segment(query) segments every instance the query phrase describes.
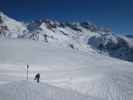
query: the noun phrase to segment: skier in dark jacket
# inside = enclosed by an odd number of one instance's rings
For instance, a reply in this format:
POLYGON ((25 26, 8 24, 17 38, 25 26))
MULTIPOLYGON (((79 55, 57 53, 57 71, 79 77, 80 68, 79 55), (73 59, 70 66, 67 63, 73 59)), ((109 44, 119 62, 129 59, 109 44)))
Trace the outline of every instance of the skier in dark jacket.
POLYGON ((37 73, 35 76, 34 80, 38 81, 36 82, 39 83, 40 81, 40 73, 37 73))
POLYGON ((48 42, 48 35, 46 34, 44 34, 44 38, 45 42, 48 42))

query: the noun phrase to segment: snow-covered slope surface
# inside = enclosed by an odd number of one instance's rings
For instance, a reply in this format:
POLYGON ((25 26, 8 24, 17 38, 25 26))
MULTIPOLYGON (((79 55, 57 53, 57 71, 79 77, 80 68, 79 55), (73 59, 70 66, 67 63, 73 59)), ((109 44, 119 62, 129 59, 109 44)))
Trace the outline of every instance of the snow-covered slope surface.
POLYGON ((127 62, 109 57, 102 55, 99 54, 90 48, 88 48, 89 52, 81 51, 74 50, 65 46, 63 46, 59 43, 58 42, 54 43, 46 43, 41 41, 21 40, 18 39, 14 40, 10 40, 6 39, 8 40, 0 40, 0 80, 1 84, 13 81, 25 80, 26 76, 26 64, 30 64, 29 73, 29 79, 33 81, 34 75, 38 72, 40 72, 41 76, 41 82, 43 82, 59 87, 69 90, 73 90, 77 91, 82 94, 86 95, 107 100, 132 100, 133 96, 133 63, 127 62))
POLYGON ((39 83, 40 84, 33 82, 23 81, 20 81, 16 82, 12 82, 7 84, 1 85, 0 86, 0 100, 100 100, 102 99, 98 99, 91 97, 83 95, 80 94, 80 93, 73 91, 68 90, 64 90, 64 89, 53 86, 47 85, 49 84, 39 83))

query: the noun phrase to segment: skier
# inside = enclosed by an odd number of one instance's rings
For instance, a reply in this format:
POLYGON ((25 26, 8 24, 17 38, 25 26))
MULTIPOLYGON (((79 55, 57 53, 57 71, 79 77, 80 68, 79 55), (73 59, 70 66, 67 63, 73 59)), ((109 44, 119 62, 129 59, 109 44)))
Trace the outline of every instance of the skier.
POLYGON ((40 81, 40 73, 37 73, 35 76, 34 80, 38 81, 36 82, 39 83, 40 81))
POLYGON ((47 40, 48 36, 47 34, 44 34, 44 38, 45 42, 48 42, 48 38, 47 40))

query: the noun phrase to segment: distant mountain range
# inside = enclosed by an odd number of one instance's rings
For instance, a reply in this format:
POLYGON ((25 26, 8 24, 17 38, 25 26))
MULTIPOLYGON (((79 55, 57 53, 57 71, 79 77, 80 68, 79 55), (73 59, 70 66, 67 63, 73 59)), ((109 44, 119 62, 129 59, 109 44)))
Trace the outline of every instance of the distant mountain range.
POLYGON ((37 41, 49 42, 47 43, 57 42, 64 46, 67 46, 75 50, 81 50, 86 52, 90 52, 88 48, 90 47, 96 51, 98 53, 106 54, 107 55, 121 59, 129 61, 133 61, 133 36, 131 35, 123 35, 113 34, 113 33, 110 28, 106 28, 98 27, 94 24, 87 22, 59 22, 55 20, 51 20, 47 19, 34 21, 30 22, 23 22, 17 21, 9 17, 2 12, 0 12, 0 38, 5 39, 28 39, 37 41))

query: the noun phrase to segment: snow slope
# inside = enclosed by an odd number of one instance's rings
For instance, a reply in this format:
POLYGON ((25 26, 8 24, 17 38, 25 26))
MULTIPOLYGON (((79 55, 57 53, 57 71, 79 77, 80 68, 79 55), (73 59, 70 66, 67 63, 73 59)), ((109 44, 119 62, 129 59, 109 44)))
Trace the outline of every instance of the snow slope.
POLYGON ((46 43, 42 41, 38 41, 24 40, 16 39, 10 40, 6 39, 2 40, 0 40, 0 83, 3 84, 8 82, 24 80, 26 79, 26 64, 30 64, 29 73, 30 78, 28 79, 33 80, 34 76, 37 72, 40 72, 41 76, 41 82, 43 82, 59 87, 69 90, 73 90, 77 91, 82 94, 90 96, 107 100, 132 100, 133 96, 133 63, 128 62, 116 59, 106 56, 99 54, 92 49, 88 47, 89 52, 83 51, 74 50, 63 45, 59 42, 51 43, 46 43))
POLYGON ((101 100, 99 99, 98 99, 91 97, 79 94, 78 92, 66 90, 56 87, 48 85, 49 84, 39 83, 40 84, 33 82, 24 81, 21 81, 17 82, 12 82, 7 84, 1 85, 0 86, 0 100, 101 100))
POLYGON ((16 38, 24 34, 27 30, 26 25, 23 23, 15 20, 9 17, 2 12, 0 12, 0 22, 1 20, 0 25, 0 30, 2 26, 3 28, 3 26, 6 27, 6 30, 2 30, 2 32, 0 32, 4 34, 0 34, 1 37, 14 38, 16 38))

